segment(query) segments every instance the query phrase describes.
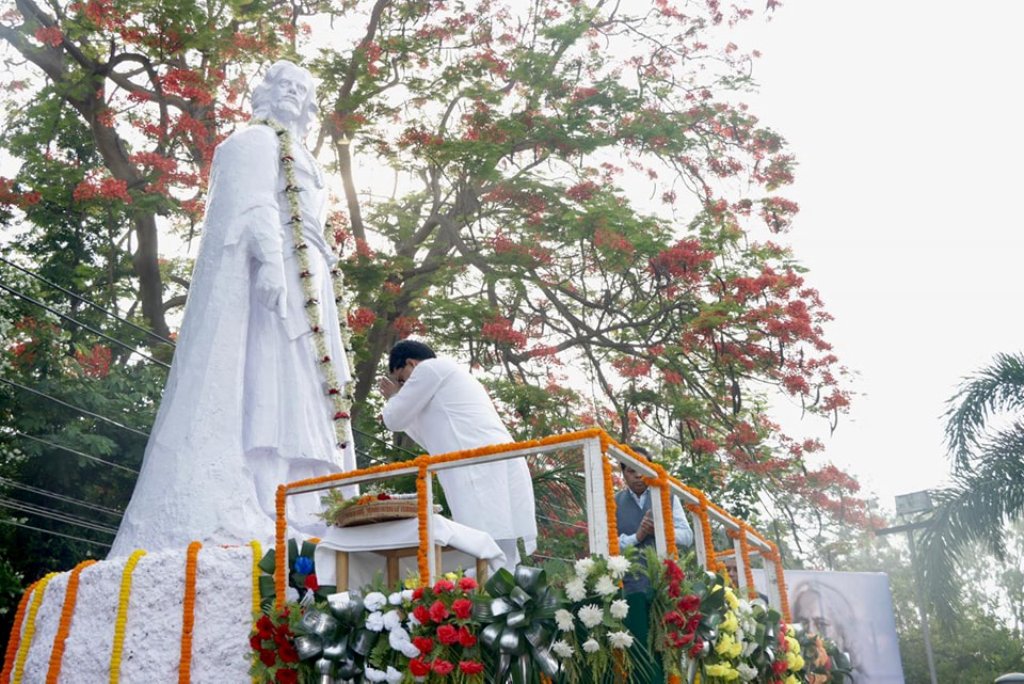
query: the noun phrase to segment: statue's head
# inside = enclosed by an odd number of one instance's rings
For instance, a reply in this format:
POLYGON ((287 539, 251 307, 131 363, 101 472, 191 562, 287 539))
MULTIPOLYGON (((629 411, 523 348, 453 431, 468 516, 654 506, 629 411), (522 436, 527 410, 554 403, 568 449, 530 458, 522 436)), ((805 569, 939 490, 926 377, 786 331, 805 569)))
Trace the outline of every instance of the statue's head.
POLYGON ((255 118, 268 118, 287 124, 294 122, 301 137, 305 135, 317 113, 315 98, 315 89, 312 74, 306 69, 286 60, 282 60, 274 63, 267 72, 263 80, 254 88, 252 96, 253 113, 255 118))

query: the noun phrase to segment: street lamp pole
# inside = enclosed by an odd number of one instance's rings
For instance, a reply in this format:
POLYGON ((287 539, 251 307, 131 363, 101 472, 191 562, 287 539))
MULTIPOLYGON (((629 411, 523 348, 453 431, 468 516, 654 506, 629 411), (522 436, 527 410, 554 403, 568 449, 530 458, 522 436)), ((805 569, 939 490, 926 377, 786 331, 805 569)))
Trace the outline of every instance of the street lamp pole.
MULTIPOLYGON (((931 639, 929 622, 922 589, 922 581, 917 562, 914 538, 914 531, 927 525, 927 521, 907 524, 875 531, 880 535, 901 532, 906 532, 911 561, 911 566, 914 577, 915 590, 922 627, 922 632, 925 648, 930 680, 931 684, 937 684, 937 679, 931 639)), ((899 495, 895 497, 897 515, 902 519, 907 515, 926 512, 932 510, 932 504, 928 490, 904 495, 899 495)))

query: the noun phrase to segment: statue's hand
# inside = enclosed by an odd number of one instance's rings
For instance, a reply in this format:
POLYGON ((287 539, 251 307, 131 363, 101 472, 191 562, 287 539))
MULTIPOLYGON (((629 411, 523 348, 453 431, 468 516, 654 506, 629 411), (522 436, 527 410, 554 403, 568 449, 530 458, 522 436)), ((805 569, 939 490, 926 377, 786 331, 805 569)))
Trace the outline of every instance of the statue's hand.
POLYGON ((286 292, 283 261, 272 260, 262 264, 258 271, 255 285, 257 297, 261 304, 272 311, 276 311, 282 319, 286 318, 286 292))

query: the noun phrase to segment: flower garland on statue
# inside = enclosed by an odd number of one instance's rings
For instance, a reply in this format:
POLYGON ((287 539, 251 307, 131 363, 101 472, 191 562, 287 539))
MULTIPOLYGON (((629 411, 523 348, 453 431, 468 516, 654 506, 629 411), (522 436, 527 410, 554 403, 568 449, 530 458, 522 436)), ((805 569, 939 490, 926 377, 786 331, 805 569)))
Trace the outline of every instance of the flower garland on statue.
MULTIPOLYGON (((29 586, 24 593, 16 611, 5 655, 3 670, 0 674, 0 681, 10 681, 10 677, 15 664, 15 660, 20 657, 20 645, 26 641, 22 636, 22 625, 25 620, 25 613, 33 594, 39 586, 43 586, 57 573, 53 573, 29 586)), ((30 616, 29 623, 34 622, 34 616, 30 616)), ((30 636, 26 627, 26 636, 30 636)))
POLYGON ((80 562, 71 572, 66 590, 57 632, 55 636, 46 678, 46 684, 58 684, 66 642, 69 633, 76 603, 81 571, 97 562, 93 558, 80 562))
MULTIPOLYGON (((344 449, 348 446, 349 422, 353 396, 350 382, 342 384, 336 375, 325 337, 325 332, 320 323, 320 304, 317 294, 313 289, 311 265, 308 256, 308 246, 303 235, 303 219, 300 200, 301 187, 296 176, 292 137, 289 131, 278 122, 268 119, 256 119, 252 124, 266 126, 272 129, 278 136, 281 166, 285 179, 285 190, 290 212, 289 222, 302 285, 306 316, 312 333, 317 364, 320 368, 325 383, 326 395, 331 406, 338 449, 344 449)), ((338 319, 343 347, 352 368, 351 334, 344 309, 342 272, 335 266, 329 271, 335 300, 338 307, 338 319)))
POLYGON ((15 662, 13 676, 11 681, 15 684, 19 684, 22 680, 25 664, 36 626, 36 618, 48 584, 55 577, 61 573, 53 572, 48 574, 36 583, 36 587, 26 620, 24 631, 22 635, 15 662))
POLYGON ((118 609, 116 615, 110 669, 110 684, 118 684, 120 679, 120 673, 131 588, 133 573, 141 557, 146 554, 145 550, 137 549, 129 557, 123 570, 119 594, 118 609))
POLYGON ((183 613, 179 671, 179 684, 189 684, 191 675, 192 646, 195 621, 196 580, 197 572, 197 558, 202 545, 199 541, 194 541, 189 544, 186 556, 185 587, 183 603, 183 613))

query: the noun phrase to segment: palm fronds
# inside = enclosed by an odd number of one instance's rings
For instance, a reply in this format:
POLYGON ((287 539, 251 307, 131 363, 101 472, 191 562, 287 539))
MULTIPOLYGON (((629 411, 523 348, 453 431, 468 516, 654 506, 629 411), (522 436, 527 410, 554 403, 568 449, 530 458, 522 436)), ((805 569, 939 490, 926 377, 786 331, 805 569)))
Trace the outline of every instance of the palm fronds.
POLYGON ((1011 354, 997 354, 992 364, 966 379, 958 391, 948 402, 950 406, 946 413, 946 439, 954 464, 955 471, 970 471, 977 459, 975 453, 984 434, 987 423, 993 413, 1005 410, 1024 409, 1024 353, 1011 354))

